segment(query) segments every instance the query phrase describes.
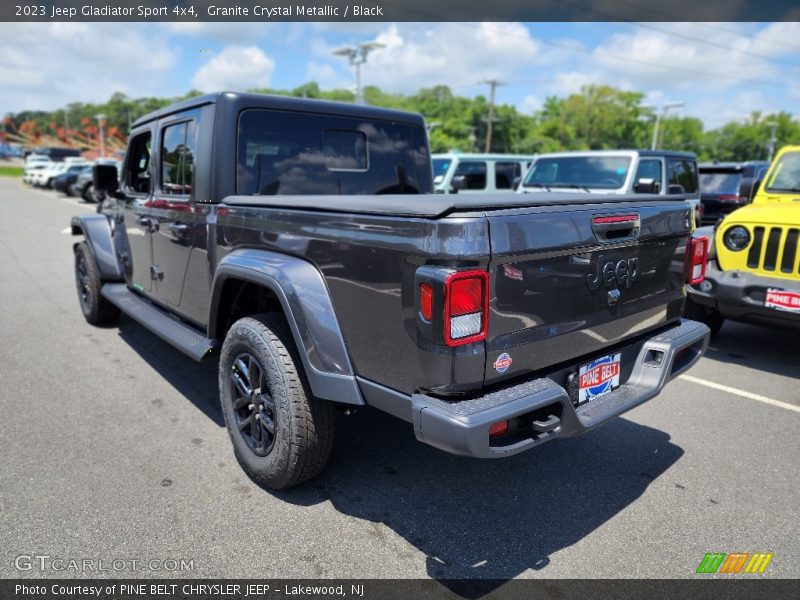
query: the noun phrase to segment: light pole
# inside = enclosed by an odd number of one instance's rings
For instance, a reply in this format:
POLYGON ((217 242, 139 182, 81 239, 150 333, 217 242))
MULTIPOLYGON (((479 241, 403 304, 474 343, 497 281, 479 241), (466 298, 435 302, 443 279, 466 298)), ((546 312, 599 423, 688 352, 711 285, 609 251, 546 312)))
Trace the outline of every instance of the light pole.
POLYGON ((660 109, 656 109, 655 116, 655 122, 652 142, 651 147, 652 150, 656 150, 658 146, 659 131, 661 119, 665 117, 668 110, 672 108, 676 108, 684 106, 683 102, 677 101, 679 102, 673 102, 662 105, 660 109))
POLYGON ((95 120, 96 118, 98 122, 99 136, 99 144, 100 158, 104 158, 105 154, 104 126, 105 114, 100 113, 100 114, 95 115, 95 120))
POLYGON ((344 57, 348 59, 350 65, 354 67, 356 76, 356 103, 360 104, 364 104, 361 82, 361 65, 367 62, 367 57, 371 51, 381 48, 385 48, 384 44, 377 42, 366 42, 353 46, 343 47, 333 52, 334 55, 344 57))
POLYGON ((767 160, 770 164, 773 158, 774 150, 777 140, 775 133, 778 125, 778 123, 774 121, 768 121, 764 124, 767 125, 770 131, 770 136, 767 142, 767 151, 768 155, 767 160))

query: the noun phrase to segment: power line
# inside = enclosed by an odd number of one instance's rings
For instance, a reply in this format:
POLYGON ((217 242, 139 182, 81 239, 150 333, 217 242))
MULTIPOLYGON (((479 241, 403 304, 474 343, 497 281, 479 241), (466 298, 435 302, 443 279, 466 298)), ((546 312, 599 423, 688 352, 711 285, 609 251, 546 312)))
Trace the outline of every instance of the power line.
POLYGON ((783 64, 800 69, 800 63, 798 63, 746 50, 741 49, 728 45, 657 27, 649 23, 635 21, 592 8, 585 7, 571 3, 565 0, 552 0, 552 1, 584 11, 606 17, 617 19, 621 22, 628 23, 638 27, 648 29, 674 37, 683 39, 735 52, 741 54, 751 55, 760 59, 783 64))

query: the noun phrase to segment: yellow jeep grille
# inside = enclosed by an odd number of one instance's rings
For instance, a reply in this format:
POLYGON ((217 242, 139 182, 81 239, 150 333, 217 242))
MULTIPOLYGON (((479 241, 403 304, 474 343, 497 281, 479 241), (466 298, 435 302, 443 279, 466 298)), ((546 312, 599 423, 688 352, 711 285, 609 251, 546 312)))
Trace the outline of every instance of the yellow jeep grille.
POLYGON ((756 226, 752 228, 753 239, 750 247, 747 251, 747 268, 784 277, 796 276, 800 271, 798 264, 800 260, 798 253, 798 239, 800 235, 800 229, 795 227, 791 228, 776 226, 756 226))

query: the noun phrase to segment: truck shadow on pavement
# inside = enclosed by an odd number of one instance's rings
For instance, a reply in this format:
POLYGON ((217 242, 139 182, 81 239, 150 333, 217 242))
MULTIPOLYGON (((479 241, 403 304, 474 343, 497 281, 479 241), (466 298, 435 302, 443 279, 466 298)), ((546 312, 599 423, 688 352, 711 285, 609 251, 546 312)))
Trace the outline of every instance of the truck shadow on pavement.
POLYGON ((705 354, 705 359, 733 364, 786 377, 800 378, 800 366, 797 357, 800 352, 800 337, 796 331, 726 321, 719 334, 711 342, 705 354))
MULTIPOLYGON (((277 492, 265 488, 265 493, 302 508, 328 502, 344 515, 370 523, 365 533, 405 564, 418 558, 408 543, 425 555, 426 574, 457 594, 470 598, 479 598, 526 571, 545 569, 554 553, 575 544, 624 510, 683 455, 683 450, 671 442, 669 434, 619 417, 585 436, 564 440, 555 440, 529 452, 501 460, 480 460, 452 456, 416 441, 411 425, 367 407, 351 416, 339 416, 333 456, 327 469, 317 478, 296 488, 277 492), (387 527, 403 539, 392 536, 387 527)), ((222 429, 224 423, 218 404, 215 358, 199 365, 129 319, 120 320, 119 335, 164 379, 222 429)))
MULTIPOLYGON (((388 527, 426 555, 426 573, 460 595, 473 598, 482 596, 529 569, 540 570, 548 565, 552 554, 581 540, 631 504, 684 453, 666 433, 623 419, 616 419, 601 428, 582 437, 551 442, 530 452, 497 461, 469 459, 449 455, 416 441, 410 425, 370 409, 339 420, 335 453, 327 471, 302 488, 273 494, 286 501, 305 506, 328 500, 340 513, 388 527)), ((406 562, 415 556, 377 525, 367 531, 406 562)))
POLYGON ((163 378, 219 427, 225 427, 224 420, 219 404, 217 374, 217 356, 206 359, 202 364, 194 361, 132 320, 123 316, 120 320, 118 329, 120 337, 163 378))

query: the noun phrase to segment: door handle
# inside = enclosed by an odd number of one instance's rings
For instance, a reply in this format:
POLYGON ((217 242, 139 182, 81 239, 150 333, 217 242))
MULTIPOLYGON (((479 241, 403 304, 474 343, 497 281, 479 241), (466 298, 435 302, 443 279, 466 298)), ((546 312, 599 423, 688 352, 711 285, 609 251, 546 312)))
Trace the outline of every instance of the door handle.
POLYGON ((146 232, 153 233, 159 231, 159 225, 158 221, 150 217, 139 217, 137 222, 146 232))

